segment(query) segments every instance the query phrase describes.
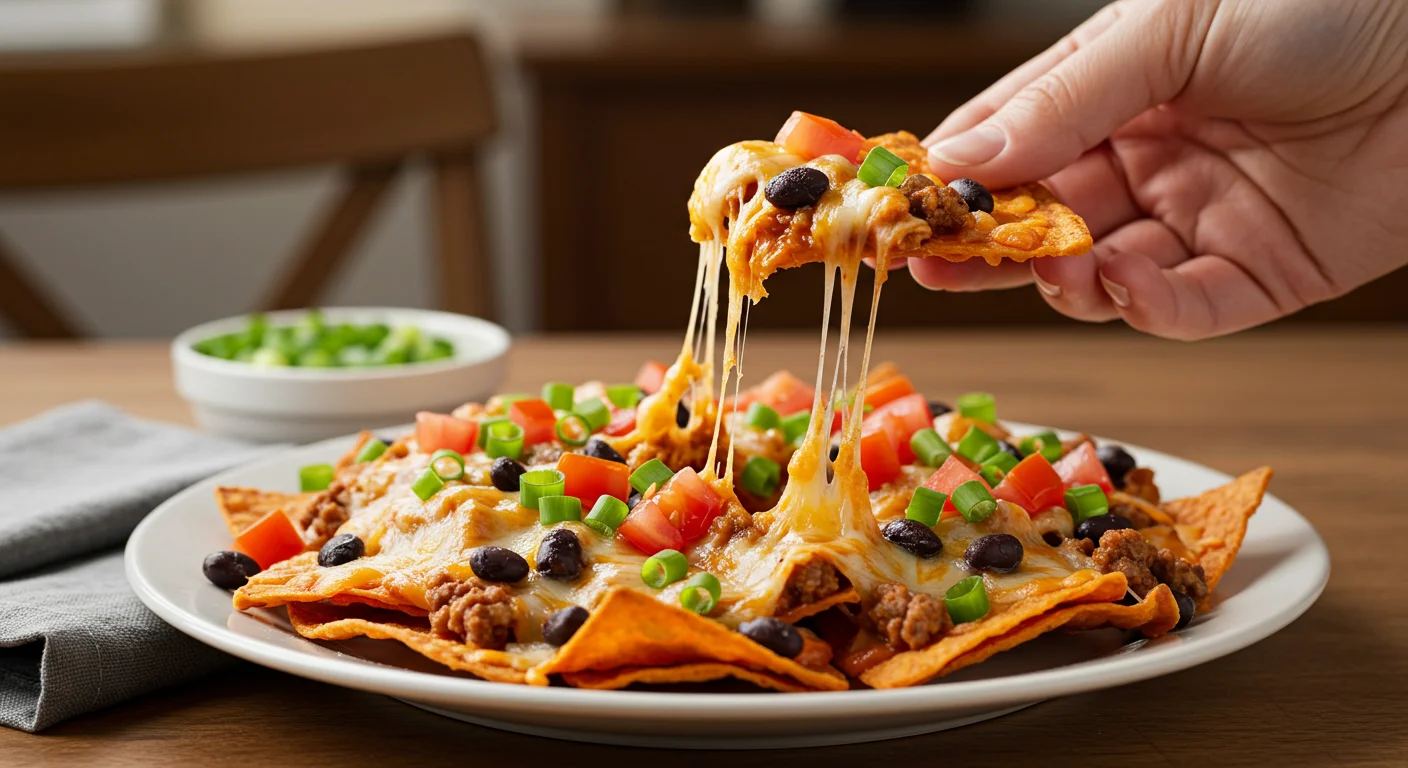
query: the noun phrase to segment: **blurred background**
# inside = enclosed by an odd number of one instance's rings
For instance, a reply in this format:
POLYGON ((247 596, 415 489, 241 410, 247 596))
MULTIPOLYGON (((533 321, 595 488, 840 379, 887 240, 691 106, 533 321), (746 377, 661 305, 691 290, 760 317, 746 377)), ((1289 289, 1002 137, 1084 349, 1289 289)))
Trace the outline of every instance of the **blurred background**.
MULTIPOLYGON (((264 308, 324 304, 441 307, 496 319, 514 331, 681 330, 687 318, 697 250, 688 240, 685 204, 698 171, 717 148, 743 138, 770 138, 793 108, 823 114, 868 134, 903 128, 923 135, 962 101, 1055 40, 1101 5, 1097 0, 164 0, 0 0, 0 337, 164 337, 203 320, 264 308)), ((937 297, 900 278, 888 283, 880 317, 886 326, 1066 324, 1030 290, 937 297)), ((1402 271, 1285 322, 1408 322, 1408 272, 1402 271)), ((820 269, 781 273, 750 320, 754 327, 808 327, 820 316, 817 287, 820 269)))

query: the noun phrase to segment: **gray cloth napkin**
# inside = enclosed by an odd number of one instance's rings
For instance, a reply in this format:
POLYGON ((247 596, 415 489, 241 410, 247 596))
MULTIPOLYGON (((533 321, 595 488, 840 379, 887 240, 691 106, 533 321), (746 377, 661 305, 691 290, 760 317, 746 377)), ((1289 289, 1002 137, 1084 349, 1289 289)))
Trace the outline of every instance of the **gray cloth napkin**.
POLYGON ((228 657, 178 632, 146 609, 131 591, 124 574, 120 546, 138 522, 160 502, 199 479, 252 458, 267 450, 199 434, 179 427, 142 421, 102 403, 86 402, 60 408, 0 431, 0 724, 34 732, 79 714, 208 672, 230 661, 228 657))

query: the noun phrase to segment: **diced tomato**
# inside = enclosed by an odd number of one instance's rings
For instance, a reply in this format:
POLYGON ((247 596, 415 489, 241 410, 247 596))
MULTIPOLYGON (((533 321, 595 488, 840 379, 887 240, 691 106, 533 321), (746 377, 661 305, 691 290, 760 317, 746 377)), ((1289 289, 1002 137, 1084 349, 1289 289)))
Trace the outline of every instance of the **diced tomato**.
POLYGON ((724 499, 690 467, 685 467, 675 474, 653 500, 679 530, 686 543, 699 539, 707 533, 711 524, 724 510, 724 499))
POLYGON ((610 495, 625 501, 630 495, 629 477, 630 469, 626 464, 574 453, 564 453, 558 461, 557 468, 565 478, 564 495, 579 497, 584 511, 590 511, 601 495, 610 495))
POLYGON ((258 563, 261 569, 266 569, 279 562, 289 559, 305 550, 305 543, 297 528, 283 511, 275 509, 251 525, 236 537, 233 548, 248 555, 258 563))
POLYGON ((863 402, 877 408, 903 397, 917 392, 908 378, 902 375, 897 375, 883 381, 873 384, 866 389, 863 402))
POLYGON ((878 413, 873 413, 866 417, 862 425, 862 432, 881 430, 887 435, 898 460, 901 464, 913 462, 914 458, 902 421, 894 414, 888 412, 878 413))
POLYGON ((993 490, 994 497, 1017 504, 1033 514, 1050 507, 1063 505, 1065 486, 1060 476, 1045 457, 1034 452, 1020 461, 993 490))
POLYGON ((779 131, 774 141, 794 154, 808 160, 824 155, 837 154, 853 162, 859 162, 864 143, 864 137, 854 131, 848 130, 835 121, 800 111, 794 111, 779 131))
POLYGON ((920 393, 912 393, 897 398, 878 407, 865 417, 865 424, 886 422, 885 427, 895 444, 896 451, 901 463, 913 463, 914 455, 910 446, 910 440, 915 432, 933 426, 927 401, 920 393))
POLYGON ((524 399, 515 401, 510 406, 508 415, 511 421, 521 426, 524 432, 524 445, 530 445, 550 441, 555 438, 554 426, 557 418, 551 406, 546 401, 539 399, 524 399))
POLYGON ((1068 488, 1081 485, 1098 484, 1107 495, 1113 491, 1113 484, 1103 465, 1099 460, 1091 443, 1085 441, 1079 447, 1065 455, 1054 464, 1054 469, 1068 488))
POLYGON ((643 365, 635 379, 634 383, 648 394, 654 394, 659 391, 663 384, 667 369, 666 365, 657 361, 648 361, 643 365))
POLYGON ((863 429, 860 448, 861 454, 861 468, 867 475, 869 490, 875 490, 901 475, 901 465, 891 437, 883 427, 875 426, 868 429, 863 429))
POLYGON ((757 400, 771 407, 783 416, 808 410, 812 407, 815 395, 815 389, 787 371, 778 371, 768 377, 754 388, 757 400))
POLYGON ((602 430, 605 435, 616 437, 622 436, 629 433, 635 428, 637 412, 635 408, 616 410, 607 425, 602 430))
MULTIPOLYGON (((941 467, 925 482, 924 486, 950 496, 955 488, 962 484, 971 480, 978 480, 991 489, 986 482, 955 455, 950 455, 941 467)), ((945 503, 941 515, 945 519, 959 514, 950 497, 945 503)))
POLYGON ((476 445, 479 427, 479 422, 454 416, 426 411, 421 411, 416 414, 416 441, 421 451, 428 453, 443 449, 453 450, 463 455, 470 453, 476 445))
POLYGON ((653 500, 645 500, 638 504, 618 528, 618 534, 635 548, 648 555, 653 555, 665 549, 683 550, 684 546, 684 539, 681 533, 653 500))

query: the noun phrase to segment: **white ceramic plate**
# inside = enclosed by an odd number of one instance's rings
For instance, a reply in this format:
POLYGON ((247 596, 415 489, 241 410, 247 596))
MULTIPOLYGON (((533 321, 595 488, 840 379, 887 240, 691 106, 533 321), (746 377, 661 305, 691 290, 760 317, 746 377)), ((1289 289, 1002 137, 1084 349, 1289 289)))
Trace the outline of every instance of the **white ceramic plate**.
MULTIPOLYGON (((390 641, 359 640, 320 644, 297 637, 280 611, 234 612, 227 592, 208 583, 200 570, 204 554, 229 547, 229 537, 211 495, 217 484, 295 490, 298 466, 333 460, 347 449, 353 438, 340 438, 291 450, 204 481, 173 497, 148 516, 133 533, 126 550, 126 573, 137 595, 158 615, 184 632, 223 651, 269 667, 329 683, 386 694, 451 717, 524 733, 607 743, 694 748, 752 748, 814 746, 891 738, 955 727, 1004 714, 1048 698, 1116 686, 1182 670, 1237 651, 1276 632, 1304 612, 1320 594, 1330 574, 1326 545, 1302 516, 1271 495, 1253 518, 1239 559, 1214 592, 1215 607, 1183 631, 1157 640, 1125 644, 1128 637, 1114 630, 1047 636, 927 686, 897 690, 863 690, 789 695, 711 690, 597 691, 491 683, 446 670, 390 641)), ((1192 495, 1230 480, 1225 474, 1144 448, 1130 447, 1142 465, 1154 468, 1167 498, 1192 495)))

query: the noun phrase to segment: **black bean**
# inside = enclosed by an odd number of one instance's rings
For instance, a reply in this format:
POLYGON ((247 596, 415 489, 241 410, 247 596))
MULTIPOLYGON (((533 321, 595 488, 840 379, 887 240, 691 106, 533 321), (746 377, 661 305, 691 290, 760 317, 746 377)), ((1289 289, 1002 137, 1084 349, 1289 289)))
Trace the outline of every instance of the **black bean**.
POLYGON ((628 497, 627 504, 629 508, 633 510, 642 500, 642 494, 638 491, 633 490, 628 497))
POLYGON ((920 522, 905 517, 886 524, 881 532, 885 539, 921 558, 928 559, 940 554, 943 546, 942 541, 932 529, 920 522))
POLYGON ((677 424, 680 428, 686 428, 690 420, 690 411, 681 401, 677 406, 676 420, 677 424))
POLYGON ((1189 596, 1180 590, 1170 589, 1178 606, 1180 618, 1174 628, 1174 631, 1182 630, 1188 626, 1196 615, 1197 609, 1196 602, 1189 596))
POLYGON ((948 186, 956 191, 962 196, 970 211, 981 211, 991 214, 994 210, 994 198, 986 187, 973 179, 961 178, 950 182, 948 186))
POLYGON ((829 458, 831 462, 835 462, 839 456, 839 452, 840 448, 839 444, 834 444, 830 447, 829 454, 829 458))
POLYGON ((520 490, 520 478, 527 470, 522 464, 509 457, 499 457, 492 464, 490 470, 490 477, 494 487, 503 492, 516 492, 520 490))
POLYGON ((319 551, 317 560, 320 566, 327 567, 342 565, 361 558, 365 552, 365 544, 361 539, 352 534, 339 534, 326 542, 319 551))
POLYGON ((554 646, 561 646, 567 643, 576 633, 589 617, 589 613, 586 609, 574 605, 557 611, 548 616, 542 625, 542 632, 544 640, 554 646))
POLYGON ((973 570, 1000 573, 1010 573, 1021 564, 1024 552, 1021 542, 1015 536, 1005 533, 982 535, 971 542, 965 551, 964 558, 969 568, 973 570))
POLYGON ((1044 541, 1044 542, 1053 547, 1058 547, 1064 540, 1060 533, 1053 531, 1047 531, 1041 535, 1044 541))
POLYGON ((611 446, 599 437, 593 437, 588 440, 583 450, 585 455, 601 459, 625 464, 627 463, 624 457, 611 446))
POLYGON ((818 169, 806 166, 800 166, 782 172, 769 181, 764 190, 766 199, 777 208, 792 209, 816 204, 829 187, 829 180, 825 173, 818 169))
POLYGON ((929 400, 928 404, 929 412, 932 419, 952 411, 951 406, 936 400, 929 400))
POLYGON ((529 566, 525 558, 510 549, 492 545, 477 548, 471 551, 469 561, 475 576, 485 581, 504 583, 515 583, 526 577, 529 572, 529 566))
POLYGON ((762 617, 741 623, 737 629, 741 634, 784 658, 795 658, 803 649, 804 641, 800 633, 789 623, 773 617, 762 617))
POLYGON ((1107 513, 1088 518, 1075 527, 1074 538, 1081 539, 1089 539, 1098 546, 1100 539, 1107 531, 1121 529, 1129 529, 1134 527, 1129 519, 1115 513, 1107 513))
POLYGON ((536 557, 536 568, 543 576, 557 580, 573 580, 581 574, 584 566, 584 556, 581 544, 577 536, 570 529, 559 527, 550 531, 540 542, 536 557))
POLYGON ((1098 447, 1096 451, 1097 456, 1116 487, 1123 488, 1125 484, 1125 478, 1128 472, 1136 467, 1136 461, 1132 455, 1120 445, 1106 444, 1098 447))
POLYGON ((1017 459, 1020 460, 1024 458, 1024 454, 1015 446, 1004 440, 998 440, 999 447, 1002 452, 1007 453, 1017 459))
POLYGON ((213 552, 205 557, 202 566, 203 573, 210 582, 221 588, 233 590, 244 586, 250 577, 260 572, 260 567, 248 554, 229 550, 213 552))

